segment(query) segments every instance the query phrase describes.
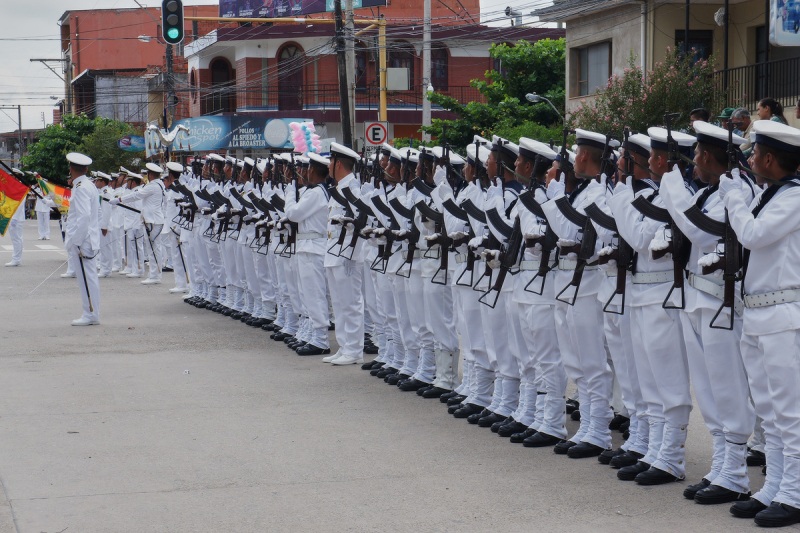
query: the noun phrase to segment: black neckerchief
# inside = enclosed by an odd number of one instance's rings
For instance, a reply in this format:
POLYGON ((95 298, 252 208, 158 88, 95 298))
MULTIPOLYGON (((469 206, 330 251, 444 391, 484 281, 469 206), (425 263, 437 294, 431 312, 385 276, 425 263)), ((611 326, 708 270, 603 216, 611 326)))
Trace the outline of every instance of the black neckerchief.
POLYGON ((703 207, 708 198, 715 192, 719 189, 719 183, 714 185, 709 185, 705 187, 695 203, 694 205, 702 210, 703 207))
POLYGON ((570 204, 573 205, 578 196, 587 188, 592 180, 585 179, 568 195, 570 204))

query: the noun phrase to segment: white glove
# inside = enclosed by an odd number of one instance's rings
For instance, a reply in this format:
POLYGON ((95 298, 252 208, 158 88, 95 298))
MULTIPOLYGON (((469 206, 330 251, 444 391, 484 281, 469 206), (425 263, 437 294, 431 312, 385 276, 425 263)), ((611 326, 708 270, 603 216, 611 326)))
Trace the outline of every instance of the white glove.
POLYGON ((568 239, 558 239, 557 244, 560 248, 567 247, 571 247, 578 243, 576 243, 576 241, 568 239))
POLYGON ((719 196, 722 201, 730 192, 736 190, 741 190, 742 186, 742 181, 739 169, 733 169, 731 173, 733 177, 729 178, 724 174, 720 177, 719 186, 719 196))
POLYGON ((564 193, 565 189, 565 175, 561 172, 559 180, 554 179, 550 181, 547 187, 547 198, 551 199, 564 193))
POLYGON ((601 173, 599 184, 605 190, 607 187, 607 181, 608 177, 605 173, 601 173))
MULTIPOLYGON (((721 260, 720 252, 724 253, 724 244, 720 243, 718 246, 716 251, 705 255, 700 258, 697 263, 700 268, 709 267, 715 264, 721 260)), ((722 269, 718 269, 713 272, 709 275, 711 275, 718 278, 722 276, 724 272, 722 269)))
POLYGON ((332 224, 341 224, 342 222, 342 216, 337 215, 332 217, 331 216, 330 220, 332 224))
MULTIPOLYGON (((604 246, 598 253, 599 257, 610 255, 614 252, 615 248, 611 246, 604 246)), ((601 269, 609 270, 617 267, 617 261, 611 258, 605 265, 601 265, 601 269)))
MULTIPOLYGON (((627 192, 631 188, 627 182, 626 183, 626 179, 623 175, 617 183, 614 189, 613 195, 621 194, 627 192)), ((627 177, 627 181, 632 181, 633 177, 627 177)))
POLYGON ((121 202, 119 198, 115 198, 109 201, 109 202, 113 207, 113 205, 117 205, 121 203, 121 202))
MULTIPOLYGON (((649 244, 648 248, 651 253, 664 250, 668 248, 671 240, 671 235, 665 226, 661 226, 656 232, 654 237, 649 244)), ((667 258, 671 258, 671 254, 667 253, 664 257, 667 258)))
POLYGON ((500 250, 485 250, 480 254, 489 267, 495 269, 500 267, 502 265, 498 259, 500 254, 500 250))
POLYGON ((466 236, 466 234, 462 232, 458 231, 460 232, 456 232, 450 233, 449 232, 448 237, 453 240, 457 240, 461 239, 466 236))
POLYGON ((664 179, 668 180, 675 180, 679 182, 683 182, 683 176, 680 169, 677 164, 673 165, 672 169, 665 173, 662 177, 662 183, 664 179))
POLYGON ((494 198, 502 198, 503 194, 502 183, 499 177, 497 180, 492 182, 492 185, 487 189, 487 193, 486 200, 490 200, 494 198))
POLYGON ((255 217, 252 215, 248 215, 243 218, 244 221, 249 221, 254 219, 255 217))
POLYGON ((345 227, 352 227, 354 219, 353 219, 349 217, 340 217, 340 223, 345 227))
POLYGON ((436 233, 435 233, 428 236, 425 236, 424 239, 429 242, 431 242, 437 240, 440 236, 440 234, 436 233))
POLYGON ((454 191, 445 179, 440 185, 439 183, 438 191, 439 197, 442 201, 446 201, 450 199, 454 200, 454 191))
POLYGON ((361 195, 364 196, 371 194, 375 189, 374 184, 374 178, 371 178, 370 181, 362 185, 361 190, 361 195))
POLYGON ((468 242, 468 247, 474 251, 479 254, 483 252, 484 248, 482 247, 483 237, 475 237, 468 242))
POLYGON ((367 227, 367 228, 362 229, 360 233, 362 237, 367 238, 371 238, 372 235, 374 230, 371 228, 367 227))
POLYGON ((433 179, 436 185, 440 185, 444 182, 446 182, 446 174, 447 172, 444 166, 440 166, 436 168, 434 174, 433 179))
POLYGON ((398 240, 405 241, 403 242, 408 242, 407 235, 408 237, 409 232, 404 230, 393 230, 392 233, 394 233, 398 240))

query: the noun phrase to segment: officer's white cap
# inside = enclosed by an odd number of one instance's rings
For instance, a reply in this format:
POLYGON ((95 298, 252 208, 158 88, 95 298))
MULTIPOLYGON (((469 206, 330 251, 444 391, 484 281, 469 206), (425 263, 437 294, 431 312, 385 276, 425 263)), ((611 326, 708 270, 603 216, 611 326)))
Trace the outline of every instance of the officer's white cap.
POLYGON ((220 155, 215 153, 210 153, 212 154, 208 154, 207 159, 210 159, 215 162, 222 162, 226 161, 226 159, 220 155))
POLYGON ((84 166, 88 167, 93 162, 91 158, 83 154, 75 152, 71 152, 66 155, 67 160, 71 163, 80 166, 84 166))
POLYGON ((180 163, 174 162, 169 162, 164 165, 168 168, 167 169, 171 171, 180 173, 184 172, 184 167, 180 163))
MULTIPOLYGON (((606 136, 599 133, 581 129, 576 129, 576 145, 586 145, 601 149, 604 149, 606 141, 606 136)), ((610 148, 615 148, 619 146, 619 142, 612 138, 609 143, 610 148)))
POLYGON ((334 142, 332 142, 330 147, 331 157, 344 157, 352 159, 355 161, 360 161, 360 155, 353 150, 341 144, 334 142))
POLYGON ((330 160, 326 157, 317 154, 312 152, 310 152, 308 156, 309 162, 318 164, 326 167, 330 165, 330 160))
POLYGON ((148 171, 151 172, 159 174, 163 173, 163 168, 158 165, 154 163, 150 162, 148 162, 145 166, 148 171))

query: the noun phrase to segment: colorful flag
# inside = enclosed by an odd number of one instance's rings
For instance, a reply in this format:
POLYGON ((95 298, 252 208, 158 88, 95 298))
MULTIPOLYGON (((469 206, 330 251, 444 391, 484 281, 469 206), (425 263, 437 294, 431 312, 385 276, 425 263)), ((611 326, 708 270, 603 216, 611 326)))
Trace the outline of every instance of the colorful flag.
POLYGON ((19 206, 23 204, 29 188, 0 168, 0 236, 4 236, 10 221, 19 206))
POLYGON ((60 186, 55 185, 40 177, 38 177, 38 182, 40 187, 45 195, 48 195, 52 193, 52 199, 59 208, 68 208, 71 194, 71 190, 60 186))

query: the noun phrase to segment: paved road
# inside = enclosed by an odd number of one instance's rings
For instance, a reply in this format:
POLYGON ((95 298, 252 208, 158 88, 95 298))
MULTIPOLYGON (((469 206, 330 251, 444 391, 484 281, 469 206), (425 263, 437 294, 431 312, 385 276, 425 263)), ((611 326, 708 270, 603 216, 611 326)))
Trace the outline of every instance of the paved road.
MULTIPOLYGON (((5 497, 0 497, 0 532, 209 532, 390 531, 395 532, 666 531, 755 531, 753 523, 730 517, 727 506, 703 507, 682 499, 684 483, 648 488, 616 480, 615 472, 591 459, 575 460, 553 455, 550 449, 529 450, 447 415, 443 404, 398 391, 355 367, 330 367, 316 358, 302 358, 269 340, 266 333, 182 303, 179 296, 167 294, 168 285, 145 287, 121 276, 102 280, 101 327, 75 328, 68 324, 81 313, 76 279, 59 279, 65 257, 54 225, 53 241, 36 241, 35 222, 27 221, 23 267, 0 269, 0 478, 5 497), (56 245, 59 250, 42 250, 37 244, 56 245), (31 293, 54 270, 56 274, 31 293)), ((687 460, 689 482, 698 482, 709 466, 710 438, 696 410, 690 427, 687 460)), ((0 263, 10 259, 10 238, 0 238, 0 263)), ((750 469, 755 489, 764 482, 759 469, 750 469)))

